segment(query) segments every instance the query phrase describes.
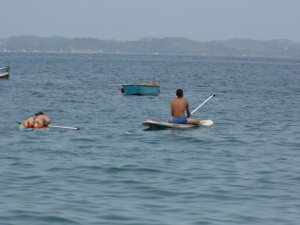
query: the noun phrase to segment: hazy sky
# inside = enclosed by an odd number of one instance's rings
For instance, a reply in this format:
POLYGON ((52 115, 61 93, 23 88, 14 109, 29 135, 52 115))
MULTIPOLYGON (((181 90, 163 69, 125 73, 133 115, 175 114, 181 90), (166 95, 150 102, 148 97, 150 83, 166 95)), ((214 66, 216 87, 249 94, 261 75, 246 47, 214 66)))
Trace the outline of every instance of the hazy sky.
POLYGON ((36 35, 44 37, 60 36, 69 37, 89 37, 101 39, 130 40, 136 40, 146 37, 184 37, 194 40, 202 41, 219 40, 227 40, 233 38, 248 38, 260 40, 281 39, 289 39, 300 43, 300 0, 0 0, 0 38, 4 38, 17 35, 36 35))

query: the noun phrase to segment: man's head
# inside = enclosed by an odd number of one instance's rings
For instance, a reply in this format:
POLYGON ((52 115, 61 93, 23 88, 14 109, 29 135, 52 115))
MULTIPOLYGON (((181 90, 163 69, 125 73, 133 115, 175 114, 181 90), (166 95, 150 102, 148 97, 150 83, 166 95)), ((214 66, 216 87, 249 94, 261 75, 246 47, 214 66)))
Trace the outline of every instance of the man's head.
POLYGON ((183 90, 181 89, 177 89, 176 92, 177 97, 183 97, 183 90))
POLYGON ((35 116, 38 116, 43 115, 45 114, 41 111, 35 114, 35 116))

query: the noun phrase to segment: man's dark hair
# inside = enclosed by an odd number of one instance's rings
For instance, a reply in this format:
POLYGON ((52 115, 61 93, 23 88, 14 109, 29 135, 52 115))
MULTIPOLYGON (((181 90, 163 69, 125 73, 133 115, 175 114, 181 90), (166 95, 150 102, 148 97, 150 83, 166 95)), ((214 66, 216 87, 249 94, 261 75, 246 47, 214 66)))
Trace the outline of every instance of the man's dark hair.
POLYGON ((41 111, 37 113, 36 112, 35 116, 43 115, 45 114, 41 111))
POLYGON ((177 97, 182 97, 183 95, 183 90, 181 89, 177 89, 176 92, 177 97))

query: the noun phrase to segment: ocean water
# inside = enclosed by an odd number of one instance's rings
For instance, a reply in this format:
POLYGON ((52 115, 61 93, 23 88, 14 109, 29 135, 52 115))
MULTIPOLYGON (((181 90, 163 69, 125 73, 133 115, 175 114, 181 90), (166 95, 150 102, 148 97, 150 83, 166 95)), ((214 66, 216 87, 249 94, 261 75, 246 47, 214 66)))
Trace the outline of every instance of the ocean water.
POLYGON ((300 59, 232 58, 218 57, 142 55, 66 54, 2 54, 0 56, 0 66, 10 62, 12 79, 0 81, 0 224, 11 225, 39 225, 62 224, 90 225, 94 224, 117 225, 188 225, 275 224, 294 225, 300 222, 300 59), (166 121, 170 114, 170 104, 178 87, 184 89, 185 97, 189 100, 191 110, 195 108, 212 94, 216 95, 193 115, 200 119, 213 119, 214 126, 188 130, 166 130, 146 131, 142 123, 145 119, 166 121), (55 125, 80 127, 79 131, 55 128, 43 133, 19 132, 17 123, 40 110, 48 114, 55 125), (147 81, 155 79, 161 82, 161 94, 157 96, 120 96, 120 84, 147 81))

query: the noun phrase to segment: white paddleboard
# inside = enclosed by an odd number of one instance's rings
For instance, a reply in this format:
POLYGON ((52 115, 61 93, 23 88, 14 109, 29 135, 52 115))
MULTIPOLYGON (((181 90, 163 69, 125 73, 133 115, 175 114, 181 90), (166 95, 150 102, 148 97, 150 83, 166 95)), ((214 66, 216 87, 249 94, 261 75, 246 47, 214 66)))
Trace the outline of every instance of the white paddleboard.
MULTIPOLYGON (((196 128, 196 126, 195 125, 185 124, 178 124, 165 122, 161 122, 150 120, 145 120, 143 123, 144 125, 149 127, 151 129, 161 129, 170 128, 183 129, 196 128)), ((211 126, 213 125, 213 121, 211 120, 201 120, 201 126, 211 126)))

